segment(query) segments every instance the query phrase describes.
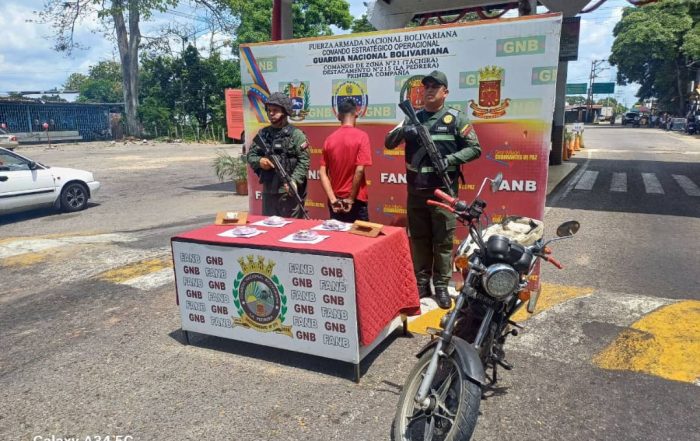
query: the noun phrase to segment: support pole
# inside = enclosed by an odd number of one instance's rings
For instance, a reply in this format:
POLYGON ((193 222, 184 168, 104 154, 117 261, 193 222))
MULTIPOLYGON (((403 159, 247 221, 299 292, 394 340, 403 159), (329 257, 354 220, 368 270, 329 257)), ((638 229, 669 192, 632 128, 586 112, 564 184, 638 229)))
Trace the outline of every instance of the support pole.
POLYGON ((292 37, 293 24, 292 19, 292 0, 273 0, 272 19, 272 31, 271 33, 272 41, 291 39, 292 37))
POLYGON ((552 129, 552 134, 551 138, 552 144, 549 160, 550 165, 560 165, 562 162, 562 151, 564 147, 565 112, 566 86, 568 67, 568 61, 559 61, 558 65, 555 102, 552 129))
POLYGON ((272 17, 272 24, 271 37, 272 41, 276 41, 281 40, 281 16, 282 0, 273 0, 272 17))

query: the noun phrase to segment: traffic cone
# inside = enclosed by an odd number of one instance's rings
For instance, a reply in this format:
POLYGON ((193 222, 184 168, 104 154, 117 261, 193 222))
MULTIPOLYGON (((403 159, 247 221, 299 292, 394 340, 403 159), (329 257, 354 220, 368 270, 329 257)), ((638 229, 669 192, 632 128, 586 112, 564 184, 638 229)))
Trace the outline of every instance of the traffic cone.
POLYGON ((575 151, 580 151, 580 134, 576 134, 574 137, 574 143, 573 141, 574 146, 573 147, 575 151))

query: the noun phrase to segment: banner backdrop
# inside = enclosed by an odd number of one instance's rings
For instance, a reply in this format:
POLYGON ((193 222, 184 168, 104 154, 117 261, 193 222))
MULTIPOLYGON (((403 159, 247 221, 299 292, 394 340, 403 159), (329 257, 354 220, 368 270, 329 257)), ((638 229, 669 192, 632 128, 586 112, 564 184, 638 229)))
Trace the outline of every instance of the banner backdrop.
MULTIPOLYGON (((472 121, 483 149, 479 159, 463 166, 465 182, 460 184, 460 199, 472 200, 484 177, 503 173, 504 179, 499 192, 483 194, 489 216, 496 222, 506 215, 521 215, 543 219, 548 161, 562 18, 557 13, 537 16, 453 25, 446 25, 246 45, 241 46, 241 73, 243 86, 246 143, 250 143, 256 133, 268 123, 263 104, 271 93, 280 91, 289 95, 295 105, 291 123, 303 130, 309 140, 312 158, 306 204, 312 218, 328 219, 327 200, 321 186, 318 172, 323 141, 340 126, 335 116, 338 100, 353 96, 362 111, 357 126, 369 133, 374 164, 367 169, 370 220, 382 224, 405 225, 406 180, 403 146, 393 150, 384 149, 384 136, 405 117, 396 104, 408 98, 417 110, 422 107, 422 77, 435 69, 445 72, 449 83, 448 106, 464 111, 472 121)), ((250 211, 261 214, 261 188, 255 175, 249 172, 250 211)), ((461 226, 456 237, 461 239, 467 231, 461 226)))

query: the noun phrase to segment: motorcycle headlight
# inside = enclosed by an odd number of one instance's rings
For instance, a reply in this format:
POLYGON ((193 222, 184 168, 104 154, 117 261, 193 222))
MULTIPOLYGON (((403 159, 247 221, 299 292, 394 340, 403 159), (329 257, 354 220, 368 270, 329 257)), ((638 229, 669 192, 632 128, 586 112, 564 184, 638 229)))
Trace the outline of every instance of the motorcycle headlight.
POLYGON ((493 297, 499 299, 504 298, 513 293, 519 285, 519 274, 510 265, 499 263, 488 267, 482 279, 482 284, 487 293, 493 297))

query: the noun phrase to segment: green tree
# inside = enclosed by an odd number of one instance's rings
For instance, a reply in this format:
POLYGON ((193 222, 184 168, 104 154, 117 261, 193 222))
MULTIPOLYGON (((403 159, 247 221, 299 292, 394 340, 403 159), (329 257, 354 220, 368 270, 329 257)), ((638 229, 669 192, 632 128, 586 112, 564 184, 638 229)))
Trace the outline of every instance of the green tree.
POLYGON ((690 63, 698 59, 700 44, 700 31, 697 26, 700 19, 700 3, 695 0, 668 0, 638 8, 626 8, 620 21, 612 31, 615 37, 609 62, 618 68, 618 83, 638 82, 641 86, 637 95, 641 99, 655 97, 659 99, 659 108, 675 108, 679 114, 685 114, 688 85, 691 78, 690 63))
MULTIPOLYGON (((179 0, 45 0, 43 9, 39 14, 41 22, 52 24, 56 34, 55 50, 68 53, 82 46, 74 38, 75 29, 84 22, 93 20, 94 15, 98 17, 107 32, 114 35, 119 54, 122 77, 122 87, 127 127, 130 135, 139 135, 141 131, 137 117, 139 102, 139 53, 142 35, 140 27, 141 21, 149 19, 155 11, 163 12, 178 5, 179 0)), ((193 3, 208 8, 218 22, 225 23, 229 0, 193 0, 193 3)))
POLYGON ((139 116, 147 130, 152 131, 158 126, 163 134, 171 124, 188 124, 194 120, 203 132, 212 124, 222 127, 225 125, 225 108, 224 89, 240 87, 240 71, 238 61, 223 60, 216 51, 207 58, 202 57, 195 47, 189 45, 182 54, 173 58, 161 55, 144 57, 141 72, 141 105, 139 109, 139 116))
POLYGON ((351 31, 353 33, 358 33, 376 31, 377 29, 369 22, 366 14, 364 14, 359 18, 354 19, 352 24, 351 31))
POLYGON ((586 103, 586 99, 584 96, 576 95, 569 95, 571 96, 566 96, 566 102, 571 105, 582 105, 586 103))
MULTIPOLYGON (((293 27, 293 38, 300 38, 327 35, 332 35, 331 25, 344 30, 350 29, 353 23, 353 18, 349 11, 349 3, 345 0, 297 0, 292 3, 293 27)), ((238 44, 266 41, 271 40, 271 16, 272 0, 230 0, 232 9, 235 15, 240 18, 240 24, 238 28, 233 51, 238 52, 238 44)))
POLYGON ((78 91, 83 82, 87 80, 88 76, 80 73, 72 73, 68 78, 62 87, 67 90, 78 91))
POLYGON ((112 61, 102 61, 97 64, 90 67, 88 76, 78 84, 79 96, 77 101, 81 102, 106 103, 114 103, 123 101, 122 77, 122 70, 119 63, 112 61))

